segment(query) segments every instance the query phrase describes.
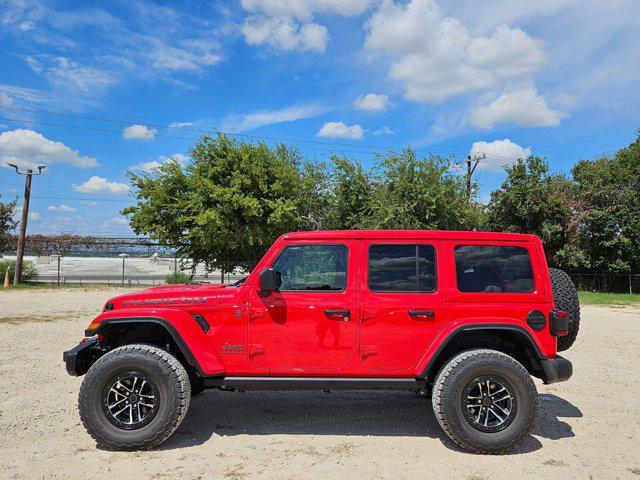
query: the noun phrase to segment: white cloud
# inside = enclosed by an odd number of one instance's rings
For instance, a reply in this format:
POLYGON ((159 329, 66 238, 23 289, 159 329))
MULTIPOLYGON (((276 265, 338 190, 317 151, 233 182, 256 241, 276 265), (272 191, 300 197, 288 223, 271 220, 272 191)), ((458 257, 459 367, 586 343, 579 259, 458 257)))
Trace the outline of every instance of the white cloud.
POLYGON ((65 164, 80 168, 89 168, 99 166, 98 160, 92 157, 79 155, 78 151, 74 150, 60 142, 51 141, 40 134, 31 130, 17 129, 0 133, 0 166, 8 162, 27 167, 39 165, 65 164))
POLYGON ((37 212, 30 212, 28 215, 28 219, 30 220, 37 221, 40 219, 40 214, 37 212))
POLYGON ((129 187, 127 184, 115 182, 111 182, 104 178, 97 176, 93 176, 85 182, 78 185, 72 184, 73 189, 79 192, 86 193, 92 193, 121 194, 125 194, 129 192, 129 187))
POLYGON ((115 78, 104 70, 87 66, 71 60, 65 57, 56 57, 42 56, 37 59, 32 57, 27 57, 27 62, 30 67, 36 73, 45 75, 51 84, 63 90, 72 91, 76 94, 81 93, 93 95, 103 90, 115 82, 115 78))
POLYGON ((274 110, 259 110, 247 114, 231 115, 225 118, 222 123, 222 128, 224 131, 239 132, 250 130, 264 126, 294 121, 311 118, 326 112, 326 108, 318 104, 301 104, 274 110))
POLYGON ((541 44, 521 29, 500 25, 488 36, 475 36, 457 19, 444 16, 435 0, 412 0, 406 5, 387 0, 383 3, 367 23, 367 35, 365 46, 369 51, 390 56, 392 60, 389 70, 390 76, 405 85, 405 97, 411 100, 427 103, 436 103, 464 93, 490 88, 506 79, 529 75, 536 71, 546 58, 541 44))
POLYGON ((193 122, 174 122, 169 125, 170 128, 176 128, 191 127, 195 125, 195 123, 193 122))
POLYGON ((105 221, 101 225, 101 230, 105 232, 116 230, 120 233, 127 233, 132 232, 127 218, 121 216, 117 216, 105 221))
POLYGON ((47 209, 50 211, 67 212, 72 212, 76 211, 76 209, 65 204, 61 204, 58 206, 54 205, 50 205, 47 209))
POLYGON ((6 94, 0 91, 0 104, 5 105, 11 105, 13 102, 13 100, 6 94))
POLYGON ((154 139, 158 131, 145 125, 140 125, 136 124, 125 128, 122 135, 124 139, 144 142, 148 142, 154 139))
POLYGON ((156 39, 151 40, 152 48, 149 54, 152 67, 159 70, 172 71, 200 72, 203 67, 213 66, 219 63, 222 59, 221 55, 214 52, 217 48, 217 44, 213 42, 198 41, 198 42, 191 41, 187 47, 174 45, 169 45, 156 39))
POLYGON ((382 135, 394 135, 396 132, 392 129, 386 126, 382 126, 382 127, 374 131, 373 130, 373 135, 379 136, 382 135))
POLYGON ((174 161, 179 163, 181 165, 185 165, 189 160, 188 156, 178 153, 176 153, 169 157, 165 156, 160 156, 155 160, 147 162, 143 162, 134 165, 129 168, 129 170, 134 171, 141 171, 149 173, 161 166, 161 165, 170 161, 174 161))
POLYGON ((470 153, 473 156, 486 156, 486 160, 479 163, 478 168, 497 171, 502 171, 503 168, 519 159, 524 159, 531 155, 531 147, 523 147, 513 142, 507 138, 500 140, 496 140, 492 142, 480 141, 473 143, 470 153))
POLYGON ((334 14, 344 16, 353 16, 361 14, 369 7, 372 0, 241 0, 241 4, 244 9, 252 14, 244 20, 241 29, 246 41, 249 45, 256 45, 265 44, 273 48, 288 51, 292 50, 324 52, 329 39, 328 31, 326 26, 313 21, 316 14, 334 14))
POLYGON ((535 87, 526 87, 504 93, 488 104, 476 108, 471 112, 470 119, 473 126, 483 129, 492 129, 494 125, 504 123, 528 127, 542 127, 557 126, 565 115, 561 112, 550 108, 543 97, 539 95, 535 87))
POLYGON ((91 201, 81 200, 79 203, 86 206, 93 207, 97 206, 100 203, 96 201, 91 201))
POLYGON ((387 109, 390 104, 389 99, 387 95, 381 94, 370 93, 363 96, 358 97, 354 102, 354 107, 359 110, 376 111, 383 111, 387 109))
POLYGON ((316 135, 318 137, 336 138, 361 139, 363 138, 364 132, 363 128, 358 124, 356 124, 349 126, 340 120, 339 122, 326 122, 321 128, 316 135))

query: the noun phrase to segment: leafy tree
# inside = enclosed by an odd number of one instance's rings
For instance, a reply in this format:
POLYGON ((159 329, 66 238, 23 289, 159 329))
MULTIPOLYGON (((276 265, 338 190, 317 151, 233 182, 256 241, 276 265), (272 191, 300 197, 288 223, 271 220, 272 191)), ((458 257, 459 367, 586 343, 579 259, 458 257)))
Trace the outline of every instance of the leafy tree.
POLYGON ((17 223, 13 218, 13 214, 16 203, 16 199, 13 202, 5 203, 0 202, 0 252, 1 252, 8 248, 10 232, 16 227, 17 223))
POLYGON ((577 215, 576 220, 578 234, 577 246, 585 255, 585 266, 594 272, 610 272, 619 273, 636 272, 640 270, 640 131, 638 138, 627 147, 620 150, 612 157, 604 157, 591 161, 581 161, 571 170, 576 186, 575 202, 577 215))
POLYGON ((419 159, 414 150, 408 149, 398 154, 393 152, 379 158, 379 164, 375 167, 371 194, 365 212, 359 223, 360 228, 385 229, 473 229, 477 227, 480 219, 480 212, 475 202, 467 202, 465 177, 450 160, 439 156, 431 156, 419 159))
POLYGON ((327 228, 336 229, 356 229, 363 225, 363 219, 367 214, 373 188, 371 174, 365 170, 359 161, 335 156, 332 159, 332 170, 330 174, 331 182, 329 200, 329 207, 326 222, 327 228))
MULTIPOLYGON (((545 245, 545 249, 552 263, 557 264, 556 257, 565 247, 570 236, 571 215, 572 211, 570 201, 573 188, 571 182, 562 176, 549 174, 547 162, 539 157, 532 156, 524 160, 519 160, 506 168, 507 177, 500 189, 491 192, 491 199, 487 207, 485 228, 489 230, 534 234, 539 236, 545 245)), ((567 261, 572 257, 565 252, 560 256, 567 261)))
POLYGON ((323 215, 317 211, 322 209, 326 193, 321 190, 324 174, 320 168, 305 165, 297 152, 283 145, 270 147, 263 143, 255 144, 239 142, 221 134, 215 137, 203 136, 190 151, 192 160, 184 169, 176 162, 168 162, 151 173, 128 174, 135 189, 136 205, 124 209, 122 213, 130 217, 131 228, 138 234, 145 234, 165 245, 178 247, 178 253, 204 265, 207 270, 231 271, 237 267, 251 269, 278 236, 289 231, 321 227, 323 215))

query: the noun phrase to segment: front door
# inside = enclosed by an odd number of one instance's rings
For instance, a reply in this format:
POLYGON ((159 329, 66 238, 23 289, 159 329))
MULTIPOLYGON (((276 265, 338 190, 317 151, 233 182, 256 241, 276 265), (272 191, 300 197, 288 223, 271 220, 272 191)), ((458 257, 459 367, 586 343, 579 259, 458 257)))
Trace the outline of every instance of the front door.
POLYGON ((436 256, 437 242, 425 241, 406 243, 373 240, 362 242, 363 256, 367 266, 362 273, 361 304, 361 344, 360 353, 364 369, 408 371, 412 369, 445 321, 446 312, 444 288, 439 288, 436 256))
POLYGON ((252 368, 274 375, 317 375, 320 370, 324 372, 340 369, 355 352, 357 321, 359 314, 357 301, 356 268, 357 240, 323 244, 303 242, 287 244, 271 263, 271 268, 280 273, 282 281, 279 291, 265 293, 260 291, 258 286, 251 292, 248 334, 248 359, 252 368))

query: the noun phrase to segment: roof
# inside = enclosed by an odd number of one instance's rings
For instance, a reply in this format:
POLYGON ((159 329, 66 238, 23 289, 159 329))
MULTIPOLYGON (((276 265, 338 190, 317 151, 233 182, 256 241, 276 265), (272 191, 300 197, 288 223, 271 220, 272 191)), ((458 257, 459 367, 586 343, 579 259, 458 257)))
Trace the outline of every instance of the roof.
POLYGON ((287 239, 308 240, 335 239, 429 239, 456 240, 474 240, 531 241, 536 235, 497 232, 457 231, 435 230, 321 230, 319 231, 305 231, 288 233, 283 236, 287 239))

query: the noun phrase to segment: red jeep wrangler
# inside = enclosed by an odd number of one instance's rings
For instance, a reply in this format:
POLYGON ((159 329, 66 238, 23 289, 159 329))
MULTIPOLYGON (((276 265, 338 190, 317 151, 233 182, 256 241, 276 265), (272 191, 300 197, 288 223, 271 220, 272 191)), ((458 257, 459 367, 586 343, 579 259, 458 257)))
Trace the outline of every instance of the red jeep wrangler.
POLYGON ((555 352, 569 348, 577 336, 579 309, 575 286, 563 271, 548 269, 540 239, 532 235, 442 231, 322 231, 285 234, 276 241, 249 276, 234 284, 162 286, 110 299, 85 331, 86 339, 63 355, 70 375, 86 375, 79 391, 79 411, 84 426, 100 446, 115 449, 143 449, 158 446, 176 430, 186 414, 191 396, 209 387, 227 391, 255 389, 306 389, 341 390, 391 389, 430 393, 435 416, 447 435, 465 449, 479 453, 503 453, 517 446, 530 433, 538 415, 538 395, 531 375, 550 383, 566 380, 572 375, 572 364, 555 352))

